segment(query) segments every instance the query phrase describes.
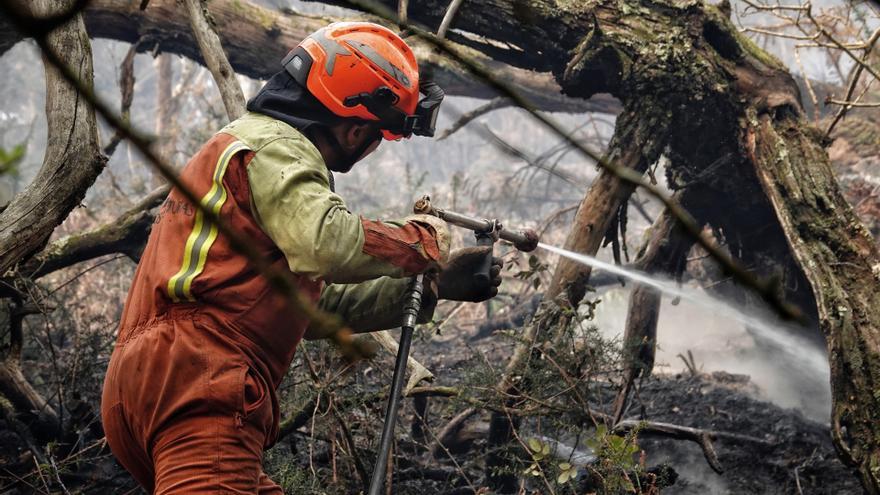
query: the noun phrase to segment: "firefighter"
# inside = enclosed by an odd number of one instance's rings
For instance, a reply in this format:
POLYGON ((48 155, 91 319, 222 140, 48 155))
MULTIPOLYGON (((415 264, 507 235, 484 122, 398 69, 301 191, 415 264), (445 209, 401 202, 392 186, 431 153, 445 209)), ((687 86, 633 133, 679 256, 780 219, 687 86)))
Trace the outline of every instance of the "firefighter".
MULTIPOLYGON (((351 214, 333 188, 332 172, 346 172, 385 140, 395 140, 415 134, 431 135, 442 92, 435 86, 421 81, 413 51, 394 32, 372 23, 334 23, 310 35, 283 60, 281 69, 247 105, 248 113, 219 131, 190 159, 180 177, 210 211, 215 212, 278 270, 288 270, 298 290, 324 310, 341 315, 357 333, 399 326, 408 276, 437 269, 435 289, 424 292, 420 321, 429 321, 438 298, 479 301, 495 296, 500 279, 500 260, 493 260, 491 288, 472 283, 473 271, 488 251, 470 247, 449 255, 446 225, 436 217, 415 215, 399 221, 373 221, 351 214)), ((119 461, 148 492, 160 494, 238 493, 282 493, 262 470, 262 453, 278 436, 279 408, 276 391, 302 337, 310 338, 309 322, 287 306, 285 296, 271 289, 266 281, 201 212, 177 190, 172 190, 157 216, 126 301, 103 389, 102 416, 108 444, 119 461)))

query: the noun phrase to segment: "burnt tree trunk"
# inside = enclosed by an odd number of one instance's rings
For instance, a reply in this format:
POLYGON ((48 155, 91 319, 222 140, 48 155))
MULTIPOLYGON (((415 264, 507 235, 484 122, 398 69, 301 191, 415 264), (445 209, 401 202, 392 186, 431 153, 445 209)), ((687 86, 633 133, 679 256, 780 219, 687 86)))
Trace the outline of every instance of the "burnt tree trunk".
MULTIPOLYGON (((598 250, 621 206, 626 204, 634 189, 633 185, 623 182, 610 172, 604 170, 596 180, 592 183, 578 209, 570 232, 564 246, 567 250, 594 255, 598 250)), ((628 108, 619 116, 607 158, 621 166, 630 168, 643 174, 651 164, 646 158, 643 149, 649 146, 650 129, 639 127, 644 124, 640 117, 641 108, 634 101, 633 108, 628 108)), ((563 258, 558 262, 550 284, 545 294, 546 299, 554 300, 561 295, 563 299, 558 302, 576 308, 586 293, 591 267, 563 258)))
MULTIPOLYGON (((783 65, 740 34, 722 9, 694 1, 599 1, 586 4, 537 1, 475 0, 463 4, 452 28, 480 34, 495 41, 510 42, 511 49, 491 48, 480 42, 451 38, 491 54, 498 61, 538 70, 550 70, 567 94, 587 98, 605 91, 622 100, 625 110, 638 108, 636 127, 646 131, 634 142, 640 156, 620 160, 625 166, 654 163, 664 154, 669 160, 667 182, 673 190, 691 187, 719 198, 719 204, 729 206, 708 212, 705 221, 712 225, 726 225, 726 237, 748 225, 748 219, 737 219, 737 210, 765 212, 774 219, 772 228, 781 229, 787 248, 786 256, 808 281, 812 298, 829 351, 832 371, 834 439, 843 460, 857 468, 868 493, 880 493, 880 312, 880 253, 840 193, 819 134, 804 119, 797 85, 783 65)), ((428 0, 410 3, 410 20, 438 26, 446 3, 428 0)), ((592 208, 608 209, 604 204, 582 204, 578 226, 591 225, 584 248, 592 251, 602 224, 582 221, 592 208)), ((570 277, 560 289, 569 291, 569 304, 580 292, 584 276, 570 277)), ((630 119, 623 119, 617 127, 632 126, 630 119)))
POLYGON ((792 115, 775 116, 763 114, 743 133, 745 148, 752 156, 759 180, 781 224, 794 256, 802 267, 816 298, 820 326, 825 336, 831 368, 832 396, 832 435, 842 459, 858 468, 864 486, 869 493, 880 493, 880 353, 880 255, 870 235, 841 195, 818 135, 792 115))
MULTIPOLYGON (((659 320, 662 296, 658 290, 644 285, 636 285, 630 296, 623 337, 624 353, 624 381, 614 405, 614 423, 618 422, 622 419, 631 388, 636 378, 649 375, 652 371, 655 359, 657 342, 657 327, 659 320)), ((649 238, 641 250, 633 266, 636 270, 654 274, 661 274, 678 281, 686 269, 686 262, 688 253, 695 242, 681 227, 668 210, 664 210, 651 227, 649 238)), ((696 211, 686 195, 676 195, 683 198, 682 204, 691 212, 696 211)))

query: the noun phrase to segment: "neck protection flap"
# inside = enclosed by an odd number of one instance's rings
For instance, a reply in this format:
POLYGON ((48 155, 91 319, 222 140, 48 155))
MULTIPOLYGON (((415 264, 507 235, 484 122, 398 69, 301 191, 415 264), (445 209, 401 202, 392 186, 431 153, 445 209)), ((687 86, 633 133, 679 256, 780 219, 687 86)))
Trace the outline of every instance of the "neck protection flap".
POLYGON ((327 126, 331 126, 343 120, 328 110, 313 96, 285 71, 280 71, 267 81, 263 87, 247 104, 247 110, 258 113, 264 114, 282 121, 301 131, 305 131, 309 127, 315 124, 327 126))

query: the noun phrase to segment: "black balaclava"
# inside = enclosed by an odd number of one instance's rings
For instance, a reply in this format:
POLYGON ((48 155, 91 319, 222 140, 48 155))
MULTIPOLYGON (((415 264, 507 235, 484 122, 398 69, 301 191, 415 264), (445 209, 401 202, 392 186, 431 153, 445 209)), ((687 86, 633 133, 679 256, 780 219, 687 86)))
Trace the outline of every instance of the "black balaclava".
MULTIPOLYGON (((275 118, 288 124, 304 133, 313 131, 322 133, 341 150, 341 146, 329 128, 345 120, 331 112, 316 98, 303 87, 287 72, 282 70, 271 77, 261 89, 247 104, 247 110, 275 118)), ((348 172, 374 142, 370 141, 346 156, 342 162, 332 167, 328 166, 330 170, 343 173, 348 172)), ((380 133, 377 139, 381 139, 380 133)))

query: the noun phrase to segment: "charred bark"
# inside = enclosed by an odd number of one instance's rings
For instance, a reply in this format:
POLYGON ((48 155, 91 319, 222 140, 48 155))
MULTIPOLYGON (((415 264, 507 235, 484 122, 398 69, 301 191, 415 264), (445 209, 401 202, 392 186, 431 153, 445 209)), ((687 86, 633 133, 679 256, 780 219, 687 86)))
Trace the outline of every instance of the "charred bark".
MULTIPOLYGON (((635 97, 655 103, 641 118, 654 120, 670 163, 668 181, 673 189, 696 188, 719 197, 737 198, 745 206, 758 209, 768 205, 789 246, 788 254, 810 282, 829 350, 832 370, 834 438, 844 460, 859 468, 864 486, 871 493, 880 493, 880 432, 877 428, 878 395, 877 391, 880 315, 876 310, 880 296, 880 265, 876 247, 844 200, 835 181, 820 136, 803 119, 797 85, 781 64, 742 37, 717 8, 698 4, 670 5, 668 12, 636 3, 635 10, 648 8, 654 15, 593 10, 596 21, 564 76, 563 85, 568 91, 586 96, 597 90, 608 90, 624 99, 635 97), (648 36, 649 51, 633 47, 631 40, 643 37, 648 36)), ((738 227, 728 211, 713 210, 706 218, 707 223, 738 227)))
POLYGON ((859 470, 863 484, 869 493, 880 493, 880 345, 880 264, 880 254, 872 238, 841 195, 818 135, 792 115, 760 114, 744 133, 744 147, 750 154, 761 184, 781 224, 794 256, 802 267, 816 297, 820 326, 825 336, 830 359, 833 403, 832 418, 832 435, 842 459, 859 470))
MULTIPOLYGON (((661 306, 661 293, 655 289, 642 285, 637 285, 630 295, 623 340, 624 350, 624 383, 615 402, 613 423, 617 424, 623 417, 630 390, 636 378, 650 375, 654 365, 657 342, 657 329, 661 306)), ((686 269, 686 257, 695 240, 685 234, 667 209, 660 215, 651 228, 649 238, 633 265, 636 270, 653 274, 660 274, 672 279, 679 280, 686 269)), ((694 211, 693 205, 684 200, 683 205, 690 211, 694 211)))

